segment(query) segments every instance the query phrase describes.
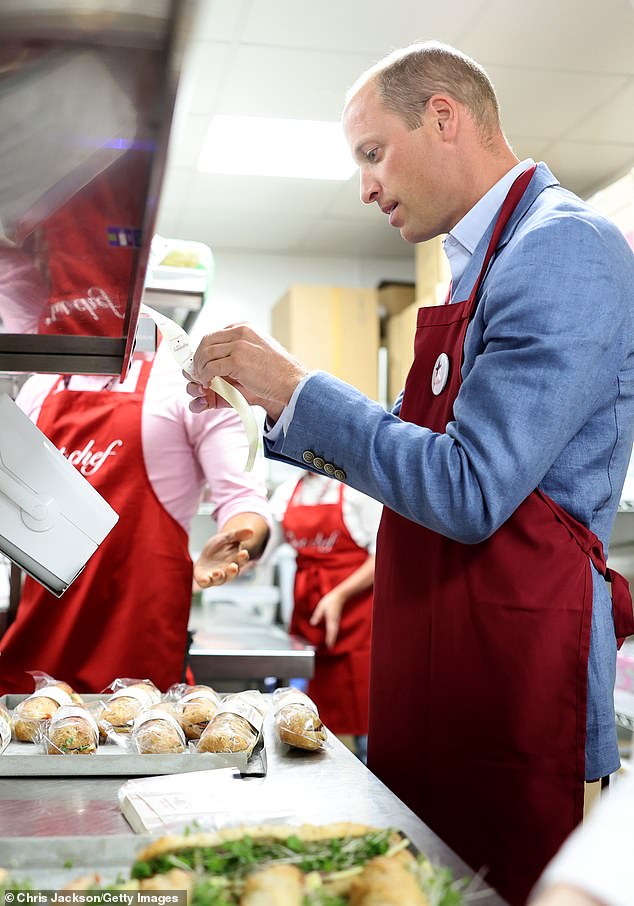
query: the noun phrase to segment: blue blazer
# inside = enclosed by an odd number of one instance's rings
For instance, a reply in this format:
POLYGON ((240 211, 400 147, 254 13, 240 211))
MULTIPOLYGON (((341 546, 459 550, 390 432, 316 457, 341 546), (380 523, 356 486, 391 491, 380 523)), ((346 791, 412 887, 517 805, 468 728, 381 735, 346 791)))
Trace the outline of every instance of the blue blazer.
MULTIPOLYGON (((391 414, 350 386, 320 371, 311 376, 303 386, 286 433, 272 444, 265 439, 265 455, 305 467, 312 454, 345 473, 345 481, 415 522, 466 544, 477 543, 492 534, 537 486, 601 538, 606 550, 625 477, 634 439, 634 256, 620 230, 577 197, 561 187, 545 164, 539 164, 531 183, 510 220, 478 294, 478 306, 466 334, 461 388, 454 405, 454 418, 442 434, 398 419, 400 398, 391 414)), ((611 604, 604 582, 596 576, 590 675, 591 697, 599 687, 598 737, 611 738, 597 771, 618 763, 612 713, 614 650, 611 604)), ((491 222, 453 293, 454 301, 466 298, 479 272, 493 227, 491 222)))

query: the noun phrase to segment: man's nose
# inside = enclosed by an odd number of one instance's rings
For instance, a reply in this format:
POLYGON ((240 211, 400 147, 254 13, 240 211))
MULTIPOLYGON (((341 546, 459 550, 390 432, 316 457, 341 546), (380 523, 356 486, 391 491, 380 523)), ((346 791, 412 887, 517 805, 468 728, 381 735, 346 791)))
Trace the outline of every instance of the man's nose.
POLYGON ((377 200, 379 192, 378 184, 376 178, 370 173, 360 171, 360 195, 361 201, 365 204, 371 204, 377 200))

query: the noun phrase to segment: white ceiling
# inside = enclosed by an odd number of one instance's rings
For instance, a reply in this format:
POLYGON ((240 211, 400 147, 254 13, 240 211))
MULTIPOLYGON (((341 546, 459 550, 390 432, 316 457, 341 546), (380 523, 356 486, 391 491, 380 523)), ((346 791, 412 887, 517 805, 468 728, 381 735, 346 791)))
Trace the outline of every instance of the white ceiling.
POLYGON ((634 166, 634 0, 362 0, 199 0, 200 6, 185 60, 157 226, 162 235, 207 242, 214 251, 254 251, 280 254, 409 258, 413 252, 375 207, 360 204, 356 174, 347 183, 276 178, 225 176, 197 172, 196 164, 209 119, 215 113, 335 120, 340 117, 343 93, 359 74, 387 51, 419 39, 434 38, 452 44, 481 62, 492 77, 500 99, 504 128, 517 156, 546 160, 563 185, 586 197, 634 166))

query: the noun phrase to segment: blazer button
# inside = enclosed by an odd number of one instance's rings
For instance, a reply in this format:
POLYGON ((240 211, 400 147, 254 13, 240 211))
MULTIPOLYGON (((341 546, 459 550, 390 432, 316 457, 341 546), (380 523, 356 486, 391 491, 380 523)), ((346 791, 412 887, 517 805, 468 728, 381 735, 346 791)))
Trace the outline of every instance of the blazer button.
POLYGON ((325 464, 325 460, 322 457, 316 456, 313 459, 313 466, 317 469, 323 469, 325 464))
POLYGON ((314 458, 314 454, 311 450, 307 450, 303 452, 302 457, 305 462, 309 464, 313 462, 314 458))
POLYGON ((333 476, 334 475, 336 470, 334 465, 331 463, 325 463, 323 469, 325 473, 329 476, 333 476))
POLYGON ((343 482, 346 478, 347 476, 345 472, 346 471, 344 471, 340 469, 336 469, 334 473, 334 477, 339 480, 343 482))

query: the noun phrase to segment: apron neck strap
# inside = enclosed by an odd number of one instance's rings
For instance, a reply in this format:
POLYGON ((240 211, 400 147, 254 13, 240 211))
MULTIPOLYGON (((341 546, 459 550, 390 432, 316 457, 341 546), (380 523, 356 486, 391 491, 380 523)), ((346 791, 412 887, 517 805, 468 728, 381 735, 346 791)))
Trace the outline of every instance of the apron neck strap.
POLYGON ((536 164, 534 164, 519 175, 512 185, 500 210, 486 253, 481 270, 475 282, 469 298, 470 303, 474 301, 481 283, 486 273, 491 260, 496 250, 502 234, 511 217, 528 186, 536 169, 536 164))

